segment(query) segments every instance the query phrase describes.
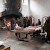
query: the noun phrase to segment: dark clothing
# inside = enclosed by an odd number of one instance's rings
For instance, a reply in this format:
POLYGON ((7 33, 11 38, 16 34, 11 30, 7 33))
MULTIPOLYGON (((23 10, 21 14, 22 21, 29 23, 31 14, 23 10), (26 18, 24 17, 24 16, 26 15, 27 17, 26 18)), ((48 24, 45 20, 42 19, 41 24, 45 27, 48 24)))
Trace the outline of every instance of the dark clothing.
POLYGON ((33 32, 33 37, 38 36, 40 35, 41 31, 42 30, 35 30, 37 31, 33 32))
POLYGON ((38 25, 41 25, 41 21, 38 21, 38 25))
POLYGON ((31 25, 34 26, 34 23, 31 25))
POLYGON ((27 20, 25 18, 23 19, 24 29, 27 25, 27 20))
POLYGON ((29 19, 27 22, 27 27, 31 25, 31 23, 29 19))
POLYGON ((49 16, 44 25, 44 29, 47 33, 47 37, 49 41, 50 39, 50 18, 49 16))
POLYGON ((11 30, 14 30, 14 20, 11 20, 11 30))

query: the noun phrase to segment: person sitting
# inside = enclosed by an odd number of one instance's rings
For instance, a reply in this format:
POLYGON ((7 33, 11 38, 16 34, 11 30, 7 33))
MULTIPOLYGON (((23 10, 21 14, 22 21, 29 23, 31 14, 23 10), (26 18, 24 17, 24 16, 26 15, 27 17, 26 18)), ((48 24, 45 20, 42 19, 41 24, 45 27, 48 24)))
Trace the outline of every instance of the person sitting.
POLYGON ((37 25, 41 25, 41 22, 39 18, 38 21, 37 25))

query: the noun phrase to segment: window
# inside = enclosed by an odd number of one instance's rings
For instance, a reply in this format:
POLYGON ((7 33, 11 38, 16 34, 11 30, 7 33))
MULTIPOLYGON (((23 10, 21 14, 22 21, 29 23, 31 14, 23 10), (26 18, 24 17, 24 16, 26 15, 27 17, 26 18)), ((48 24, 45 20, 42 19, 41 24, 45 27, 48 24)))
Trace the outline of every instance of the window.
POLYGON ((22 0, 22 4, 24 5, 28 5, 28 0, 22 0))
POLYGON ((3 0, 4 3, 7 3, 6 0, 3 0))

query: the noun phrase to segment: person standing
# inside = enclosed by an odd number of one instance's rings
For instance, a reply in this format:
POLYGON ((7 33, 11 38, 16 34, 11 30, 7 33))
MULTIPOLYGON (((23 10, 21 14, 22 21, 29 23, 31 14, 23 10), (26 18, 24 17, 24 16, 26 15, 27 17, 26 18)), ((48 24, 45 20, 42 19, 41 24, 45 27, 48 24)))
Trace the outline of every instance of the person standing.
POLYGON ((15 22, 13 17, 11 20, 11 30, 14 30, 14 26, 15 22))
POLYGON ((49 16, 46 21, 44 25, 44 29, 47 33, 47 41, 49 41, 50 43, 50 16, 49 16))
POLYGON ((41 22, 39 18, 38 21, 37 25, 41 25, 41 22))

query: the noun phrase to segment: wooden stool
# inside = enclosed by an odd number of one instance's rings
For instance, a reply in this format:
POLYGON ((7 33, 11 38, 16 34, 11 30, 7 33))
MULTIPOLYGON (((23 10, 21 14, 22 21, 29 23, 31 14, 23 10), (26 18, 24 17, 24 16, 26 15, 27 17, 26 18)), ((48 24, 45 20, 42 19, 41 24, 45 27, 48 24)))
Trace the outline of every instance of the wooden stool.
POLYGON ((10 50, 10 46, 6 46, 2 45, 0 48, 0 50, 10 50))

